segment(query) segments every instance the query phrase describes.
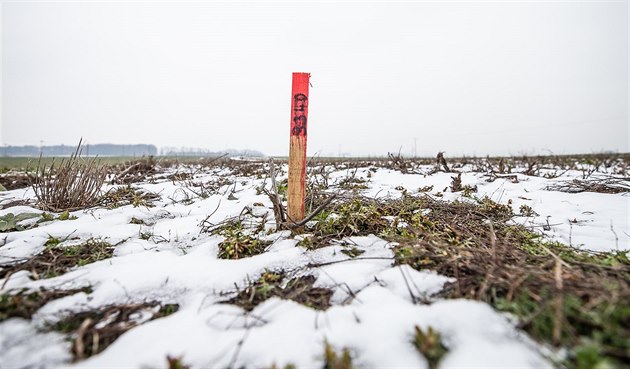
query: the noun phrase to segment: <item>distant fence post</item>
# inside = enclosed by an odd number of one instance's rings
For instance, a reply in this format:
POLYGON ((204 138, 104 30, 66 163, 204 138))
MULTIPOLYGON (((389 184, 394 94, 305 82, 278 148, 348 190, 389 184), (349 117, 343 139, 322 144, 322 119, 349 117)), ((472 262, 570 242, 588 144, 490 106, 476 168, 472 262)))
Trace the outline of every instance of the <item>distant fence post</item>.
POLYGON ((290 219, 295 222, 299 222, 304 219, 305 184, 306 178, 306 159, 307 127, 309 84, 310 73, 293 73, 292 80, 291 114, 288 183, 288 215, 290 219))

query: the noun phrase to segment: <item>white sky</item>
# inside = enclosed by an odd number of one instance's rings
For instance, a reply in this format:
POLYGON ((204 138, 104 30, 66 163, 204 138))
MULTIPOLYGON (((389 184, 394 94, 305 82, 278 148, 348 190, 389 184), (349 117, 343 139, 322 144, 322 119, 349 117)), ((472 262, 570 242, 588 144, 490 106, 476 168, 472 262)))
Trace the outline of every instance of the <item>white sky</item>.
POLYGON ((286 155, 288 148, 291 72, 310 72, 312 85, 309 110, 309 154, 386 155, 388 151, 412 154, 431 155, 443 150, 449 155, 477 155, 630 151, 628 116, 628 1, 494 2, 354 2, 96 2, 2 1, 2 129, 0 135, 3 144, 75 144, 81 136, 90 143, 152 143, 158 146, 255 149, 270 155, 286 155))

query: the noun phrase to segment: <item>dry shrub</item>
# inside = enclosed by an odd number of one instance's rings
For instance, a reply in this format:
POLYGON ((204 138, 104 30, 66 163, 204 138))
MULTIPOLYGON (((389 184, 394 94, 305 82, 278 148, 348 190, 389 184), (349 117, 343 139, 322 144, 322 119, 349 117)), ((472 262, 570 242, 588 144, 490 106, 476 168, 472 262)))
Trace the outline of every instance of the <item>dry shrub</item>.
POLYGON ((48 167, 39 160, 35 175, 31 184, 37 199, 37 205, 41 210, 57 212, 82 210, 97 205, 102 186, 107 176, 107 171, 97 158, 93 158, 85 160, 80 157, 82 150, 82 145, 80 141, 76 151, 67 159, 62 159, 60 165, 55 168, 55 161, 48 167))

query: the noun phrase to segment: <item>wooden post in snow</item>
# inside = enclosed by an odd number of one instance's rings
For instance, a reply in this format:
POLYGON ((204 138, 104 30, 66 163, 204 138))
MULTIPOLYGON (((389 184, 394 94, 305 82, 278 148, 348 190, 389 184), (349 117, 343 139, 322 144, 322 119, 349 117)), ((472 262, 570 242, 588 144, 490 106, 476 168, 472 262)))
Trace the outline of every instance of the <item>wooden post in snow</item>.
POLYGON ((288 183, 288 218, 294 222, 301 222, 304 218, 304 212, 306 169, 307 118, 308 112, 308 105, 309 83, 310 73, 293 73, 292 84, 290 137, 289 160, 288 183))

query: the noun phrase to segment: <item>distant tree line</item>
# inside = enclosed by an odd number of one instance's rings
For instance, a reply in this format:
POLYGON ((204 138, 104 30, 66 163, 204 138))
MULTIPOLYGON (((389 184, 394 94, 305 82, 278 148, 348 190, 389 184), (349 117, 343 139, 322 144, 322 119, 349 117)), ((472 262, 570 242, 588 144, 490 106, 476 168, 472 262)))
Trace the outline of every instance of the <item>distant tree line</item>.
MULTIPOLYGON (((87 156, 156 156, 158 152, 156 145, 140 144, 129 145, 111 144, 83 144, 82 155, 87 156)), ((60 145, 41 146, 29 145, 24 146, 2 146, 0 149, 0 156, 26 157, 39 156, 69 156, 76 150, 76 146, 60 145)))
POLYGON ((262 152, 254 150, 240 150, 230 149, 218 151, 213 151, 206 149, 180 147, 182 148, 169 147, 165 147, 160 150, 160 156, 188 156, 211 157, 216 157, 225 155, 231 157, 235 156, 250 157, 263 157, 265 156, 262 152))

